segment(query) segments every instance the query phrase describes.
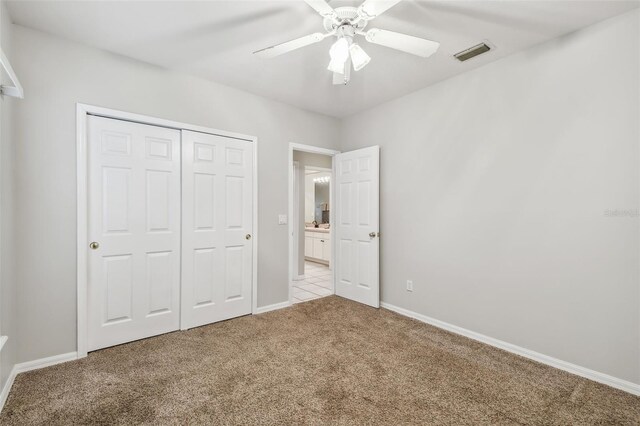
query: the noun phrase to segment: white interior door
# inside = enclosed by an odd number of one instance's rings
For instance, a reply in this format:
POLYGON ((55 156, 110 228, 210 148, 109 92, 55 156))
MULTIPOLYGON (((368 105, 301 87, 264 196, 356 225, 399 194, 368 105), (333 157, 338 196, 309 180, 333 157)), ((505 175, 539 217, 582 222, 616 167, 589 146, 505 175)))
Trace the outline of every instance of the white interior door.
POLYGON ((183 171, 182 186, 183 190, 182 291, 182 329, 190 328, 251 313, 252 279, 253 167, 253 142, 226 137, 188 131, 182 131, 183 153, 183 171))
POLYGON ((335 253, 336 295, 379 308, 379 147, 375 146, 339 154, 334 157, 337 212, 335 220, 335 253))
POLYGON ((94 350, 179 329, 180 265, 180 132, 176 130, 99 117, 89 116, 88 121, 89 145, 89 200, 88 234, 94 248, 89 248, 88 299, 88 350, 94 350))

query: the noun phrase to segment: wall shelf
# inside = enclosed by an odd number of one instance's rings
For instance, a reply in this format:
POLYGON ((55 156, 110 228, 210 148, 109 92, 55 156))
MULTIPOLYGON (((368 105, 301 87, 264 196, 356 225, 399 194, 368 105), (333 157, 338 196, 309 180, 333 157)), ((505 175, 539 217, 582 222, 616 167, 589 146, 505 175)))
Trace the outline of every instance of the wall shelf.
POLYGON ((22 87, 13 69, 10 64, 8 59, 2 50, 0 48, 0 65, 11 81, 12 86, 0 84, 0 94, 22 99, 24 96, 24 92, 22 87))

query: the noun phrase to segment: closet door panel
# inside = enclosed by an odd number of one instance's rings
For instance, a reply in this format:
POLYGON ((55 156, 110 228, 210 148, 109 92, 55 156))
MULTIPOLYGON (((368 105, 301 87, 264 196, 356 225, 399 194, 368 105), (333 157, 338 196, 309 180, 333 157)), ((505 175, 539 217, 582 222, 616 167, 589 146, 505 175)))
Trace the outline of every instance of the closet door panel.
POLYGON ((87 294, 88 298, 88 350, 94 350, 175 330, 179 328, 180 265, 180 132, 176 130, 90 115, 88 119, 88 235, 93 247, 87 247, 89 264, 87 294))
POLYGON ((188 131, 182 131, 183 154, 182 179, 183 236, 182 249, 182 329, 190 328, 251 313, 253 194, 253 149, 252 142, 220 136, 188 131))

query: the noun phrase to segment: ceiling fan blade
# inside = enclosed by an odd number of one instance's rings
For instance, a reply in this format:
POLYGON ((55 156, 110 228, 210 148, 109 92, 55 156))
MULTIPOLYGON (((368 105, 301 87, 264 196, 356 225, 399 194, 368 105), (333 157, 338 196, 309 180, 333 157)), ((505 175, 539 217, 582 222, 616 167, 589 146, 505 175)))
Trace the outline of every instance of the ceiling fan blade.
POLYGON ((426 58, 432 55, 438 50, 440 43, 433 41, 395 32, 381 29, 371 29, 365 33, 366 40, 372 43, 395 49, 408 53, 426 58))
POLYGON ((315 33, 276 45, 265 48, 254 52, 254 54, 262 58, 272 58, 309 45, 322 41, 328 34, 315 33))
POLYGON ((304 0, 308 5, 318 12, 321 16, 326 17, 335 17, 336 13, 334 9, 324 0, 304 0))
POLYGON ((358 11, 359 15, 364 19, 369 20, 374 18, 380 15, 389 9, 397 4, 403 0, 367 0, 359 6, 358 11))

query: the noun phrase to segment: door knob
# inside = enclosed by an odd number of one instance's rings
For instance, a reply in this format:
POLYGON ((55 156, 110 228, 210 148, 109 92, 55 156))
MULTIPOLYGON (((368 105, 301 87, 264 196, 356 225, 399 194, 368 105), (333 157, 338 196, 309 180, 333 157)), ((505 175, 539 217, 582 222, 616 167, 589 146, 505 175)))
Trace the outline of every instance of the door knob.
POLYGON ((245 238, 246 240, 250 240, 252 236, 250 235, 252 234, 246 234, 245 238))
POLYGON ((91 249, 95 250, 99 248, 99 243, 97 242, 91 242, 89 246, 91 249))
POLYGON ((376 233, 374 232, 370 232, 369 235, 369 237, 374 238, 376 237, 376 233))

